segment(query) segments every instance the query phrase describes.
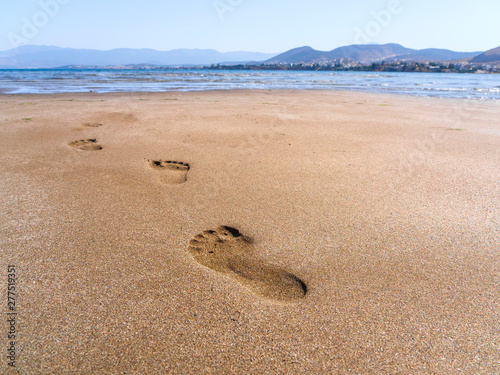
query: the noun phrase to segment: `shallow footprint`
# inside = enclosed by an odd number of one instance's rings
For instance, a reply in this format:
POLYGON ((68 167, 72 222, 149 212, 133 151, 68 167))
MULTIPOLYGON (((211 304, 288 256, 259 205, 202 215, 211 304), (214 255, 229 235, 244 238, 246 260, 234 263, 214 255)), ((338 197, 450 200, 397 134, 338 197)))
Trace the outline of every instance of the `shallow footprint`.
POLYGON ((104 124, 98 123, 85 123, 80 126, 81 127, 74 128, 71 130, 76 131, 80 131, 84 130, 88 128, 95 128, 100 127, 104 124))
POLYGON ((82 150, 89 151, 94 151, 101 150, 103 146, 96 144, 96 139, 85 139, 83 140, 79 140, 68 143, 69 146, 82 150))
POLYGON ((195 260, 204 266, 219 272, 236 280, 257 294, 267 298, 279 301, 290 301, 303 298, 307 292, 307 287, 304 282, 292 274, 284 270, 264 264, 253 256, 253 246, 248 238, 244 237, 237 229, 225 226, 221 226, 214 231, 210 230, 196 236, 189 243, 188 250, 195 260))
POLYGON ((148 160, 150 168, 160 172, 160 178, 162 182, 169 184, 178 184, 183 183, 187 181, 187 173, 190 168, 189 164, 181 162, 174 161, 154 160, 148 160))
POLYGON ((84 128, 93 128, 100 127, 104 124, 100 123, 85 123, 81 125, 84 128))

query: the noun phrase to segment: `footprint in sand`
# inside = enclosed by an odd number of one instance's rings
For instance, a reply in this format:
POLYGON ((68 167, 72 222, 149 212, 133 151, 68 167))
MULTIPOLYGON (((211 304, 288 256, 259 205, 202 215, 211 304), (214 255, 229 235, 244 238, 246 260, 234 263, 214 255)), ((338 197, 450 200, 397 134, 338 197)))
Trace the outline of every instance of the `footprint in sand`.
POLYGON ((95 128, 100 127, 104 124, 98 123, 85 123, 80 126, 81 127, 74 128, 71 130, 76 131, 80 131, 84 130, 88 128, 95 128))
POLYGON ((93 128, 100 127, 104 124, 98 123, 85 123, 81 125, 81 127, 86 128, 93 128))
POLYGON ((95 151, 103 149, 100 145, 96 144, 96 139, 85 139, 83 140, 79 140, 68 143, 69 146, 76 148, 80 150, 91 151, 95 151))
POLYGON ((193 258, 202 265, 236 280, 257 294, 267 298, 279 301, 293 301, 304 297, 307 292, 306 284, 294 275, 284 270, 264 264, 253 255, 253 246, 250 240, 242 235, 237 229, 225 226, 221 226, 214 231, 208 230, 196 236, 190 241, 188 249, 193 258))
POLYGON ((161 181, 167 184, 179 184, 183 183, 187 181, 187 173, 190 168, 189 164, 181 162, 174 161, 154 160, 148 160, 150 168, 156 171, 160 172, 160 177, 161 181))

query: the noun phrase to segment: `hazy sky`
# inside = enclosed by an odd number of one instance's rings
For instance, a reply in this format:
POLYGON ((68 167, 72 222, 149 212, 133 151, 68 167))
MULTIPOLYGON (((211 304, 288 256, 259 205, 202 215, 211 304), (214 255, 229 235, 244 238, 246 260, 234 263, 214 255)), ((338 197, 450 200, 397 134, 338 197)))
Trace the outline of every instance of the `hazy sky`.
POLYGON ((183 48, 215 49, 221 51, 283 52, 292 48, 307 45, 320 50, 331 50, 339 46, 358 43, 398 43, 411 48, 446 48, 458 51, 480 51, 500 46, 500 0, 494 0, 315 0, 161 0, 0 0, 0 50, 6 50, 18 44, 49 45, 78 48, 109 49, 125 47, 164 50, 183 48))

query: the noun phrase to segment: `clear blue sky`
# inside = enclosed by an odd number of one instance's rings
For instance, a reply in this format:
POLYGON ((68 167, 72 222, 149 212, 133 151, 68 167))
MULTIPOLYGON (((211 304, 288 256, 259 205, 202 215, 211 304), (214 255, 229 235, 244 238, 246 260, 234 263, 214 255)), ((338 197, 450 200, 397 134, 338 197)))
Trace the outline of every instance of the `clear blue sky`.
POLYGON ((221 51, 283 52, 292 48, 307 45, 320 50, 331 50, 339 46, 358 43, 382 43, 395 42, 411 48, 446 48, 458 51, 480 51, 500 46, 500 0, 494 0, 325 0, 160 0, 3 0, 0 4, 0 50, 10 49, 13 43, 99 49, 104 50, 123 47, 165 50, 180 48, 215 49, 221 51))

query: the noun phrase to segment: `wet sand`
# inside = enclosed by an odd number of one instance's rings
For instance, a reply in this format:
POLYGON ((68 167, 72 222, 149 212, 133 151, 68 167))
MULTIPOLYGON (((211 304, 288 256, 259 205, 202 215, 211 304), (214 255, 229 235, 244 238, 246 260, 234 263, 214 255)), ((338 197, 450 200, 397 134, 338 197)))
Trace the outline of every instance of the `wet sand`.
MULTIPOLYGON (((443 99, 402 97, 352 92, 292 91, 223 91, 194 93, 17 95, 0 95, 1 230, 1 267, 17 266, 16 368, 23 374, 94 373, 253 374, 450 373, 500 373, 500 103, 443 99)), ((5 354, 8 326, 5 318, 0 341, 5 354)), ((9 370, 4 354, 0 372, 9 370)), ((7 277, 2 288, 7 294, 7 277)))

